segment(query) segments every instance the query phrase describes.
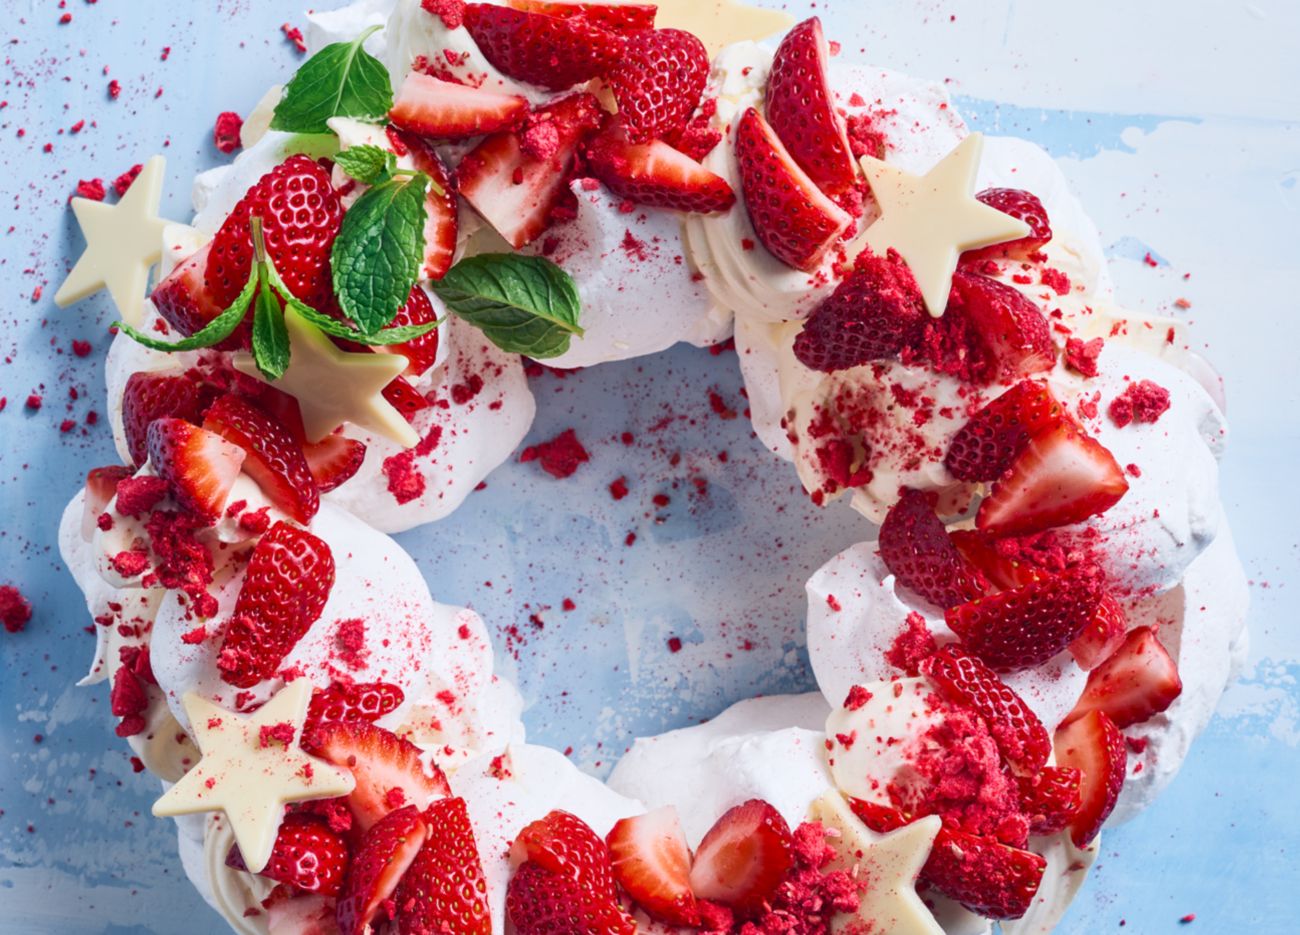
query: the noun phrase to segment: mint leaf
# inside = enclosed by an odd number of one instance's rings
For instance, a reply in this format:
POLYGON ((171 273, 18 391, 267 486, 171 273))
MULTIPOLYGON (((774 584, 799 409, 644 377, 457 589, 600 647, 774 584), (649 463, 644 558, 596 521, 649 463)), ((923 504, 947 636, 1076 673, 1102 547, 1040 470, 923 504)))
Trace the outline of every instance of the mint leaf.
POLYGON ((231 305, 196 333, 177 342, 169 342, 156 339, 119 320, 116 324, 117 328, 138 343, 152 349, 165 352, 179 352, 195 350, 211 346, 225 340, 234 332, 246 315, 258 284, 257 275, 250 275, 249 280, 231 305))
POLYGON ((364 144, 340 152, 334 157, 336 162, 350 177, 363 184, 371 185, 386 177, 391 176, 396 168, 396 156, 391 152, 374 145, 364 144))
POLYGON ((252 340, 254 360, 259 371, 270 381, 278 380, 286 372, 290 358, 289 336, 281 307, 274 293, 264 282, 255 300, 252 340))
POLYGON ((581 337, 584 332, 578 323, 581 310, 581 300, 572 278, 556 264, 542 257, 513 254, 481 254, 461 261, 451 268, 443 279, 431 282, 430 287, 456 315, 477 327, 502 350, 539 359, 557 357, 566 352, 574 335, 581 337))
POLYGON ((303 64, 286 88, 274 112, 270 128, 280 131, 311 134, 328 132, 327 119, 342 116, 372 122, 383 122, 394 102, 391 84, 386 67, 362 48, 363 41, 381 27, 375 25, 349 43, 335 43, 324 48, 303 64))
POLYGON ((423 260, 424 237, 423 232, 427 214, 425 198, 429 183, 428 175, 418 174, 394 177, 367 190, 345 215, 332 249, 331 258, 334 289, 344 315, 366 334, 373 334, 389 323, 406 302, 418 278, 423 260))

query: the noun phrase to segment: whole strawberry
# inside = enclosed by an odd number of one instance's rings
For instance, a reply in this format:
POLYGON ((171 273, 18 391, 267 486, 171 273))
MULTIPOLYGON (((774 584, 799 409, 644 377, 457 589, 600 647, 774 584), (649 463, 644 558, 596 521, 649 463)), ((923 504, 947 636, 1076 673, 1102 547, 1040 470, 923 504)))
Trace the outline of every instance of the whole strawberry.
POLYGON ((708 53, 701 41, 691 33, 677 29, 658 29, 631 33, 618 64, 606 77, 618 103, 620 120, 631 143, 643 143, 681 129, 700 101, 710 70, 708 53))

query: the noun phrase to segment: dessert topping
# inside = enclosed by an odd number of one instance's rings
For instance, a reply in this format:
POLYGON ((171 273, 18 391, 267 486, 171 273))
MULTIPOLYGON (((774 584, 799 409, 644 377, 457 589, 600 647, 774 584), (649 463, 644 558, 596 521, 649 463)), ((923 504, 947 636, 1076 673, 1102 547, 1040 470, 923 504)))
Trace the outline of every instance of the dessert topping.
POLYGON ((945 609, 979 598, 989 590, 989 584, 979 570, 970 565, 952 543, 943 524, 936 515, 927 494, 908 487, 888 513, 880 529, 879 544, 882 559, 901 584, 940 608, 945 609))

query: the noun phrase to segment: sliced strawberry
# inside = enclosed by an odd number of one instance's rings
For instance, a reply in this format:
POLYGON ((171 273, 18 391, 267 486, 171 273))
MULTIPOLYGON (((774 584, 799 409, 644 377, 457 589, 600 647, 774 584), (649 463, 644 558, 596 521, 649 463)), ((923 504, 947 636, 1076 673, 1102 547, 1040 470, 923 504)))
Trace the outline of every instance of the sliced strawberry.
POLYGON ((423 810, 436 800, 450 796, 451 792, 445 776, 435 763, 424 764, 419 747, 383 728, 361 721, 325 723, 314 732, 307 741, 313 752, 334 764, 350 770, 357 783, 348 798, 348 803, 360 827, 365 831, 392 811, 409 804, 423 810))
POLYGON ((456 249, 459 226, 458 200, 454 179, 437 152, 419 136, 390 127, 390 138, 395 137, 406 150, 418 170, 430 176, 433 182, 426 196, 427 215, 424 229, 425 255, 423 273, 429 279, 441 279, 452 266, 456 249))
POLYGON ((736 133, 736 150, 739 161, 744 199, 758 238, 775 257, 793 268, 808 271, 816 268, 853 220, 851 216, 821 191, 795 162, 769 125, 753 107, 740 118, 736 133))
POLYGON ((727 811, 706 834, 699 845, 690 874, 691 888, 697 898, 720 903, 744 916, 756 914, 772 895, 793 864, 791 833, 786 821, 774 807, 765 801, 752 799, 727 811))
POLYGON ((400 413, 410 422, 417 413, 432 406, 429 400, 416 389, 406 378, 399 376, 392 381, 382 392, 383 397, 400 413))
POLYGON ((329 546, 320 538, 281 520, 259 539, 251 555, 236 602, 235 613, 226 630, 217 664, 226 683, 247 689, 274 675, 283 660, 323 612, 335 580, 335 562, 329 546))
POLYGON ((286 428, 267 414, 236 396, 228 394, 210 405, 204 418, 204 427, 243 449, 247 454, 243 468, 273 503, 277 507, 299 523, 307 525, 320 507, 319 492, 301 448, 286 428))
POLYGON ((895 358, 903 348, 917 339, 927 318, 920 292, 906 263, 892 250, 883 258, 866 250, 858 257, 853 270, 811 314, 794 342, 795 357, 812 370, 833 372, 862 365, 872 361, 895 358))
MULTIPOLYGON (((160 316, 185 337, 193 335, 222 313, 225 307, 207 287, 206 276, 212 246, 210 242, 176 267, 155 289, 150 297, 160 316)), ((230 336, 213 346, 216 350, 228 351, 248 347, 251 336, 251 317, 239 325, 230 336)))
POLYGON ((976 530, 953 530, 948 536, 966 561, 982 572, 992 585, 998 589, 1012 589, 1039 579, 1044 573, 1032 564, 1020 561, 1000 552, 996 540, 976 530))
POLYGON ((234 208, 214 238, 206 272, 206 287, 221 308, 229 306, 245 286, 252 268, 253 252, 250 223, 253 216, 261 217, 267 250, 287 288, 299 299, 320 311, 333 306, 334 297, 329 255, 344 212, 338 196, 332 187, 330 172, 305 155, 295 154, 261 177, 234 208))
POLYGON ((1091 576, 1068 572, 1047 576, 1018 588, 1003 591, 947 610, 944 618, 967 650, 998 671, 1013 671, 1038 665, 1060 652, 1081 632, 1095 613, 1104 592, 1091 576))
POLYGON ((446 798, 430 804, 423 817, 430 832, 396 891, 396 931, 418 935, 422 933, 445 935, 491 935, 492 929, 486 883, 479 851, 465 802, 460 798, 446 798))
POLYGON ((593 894, 582 884, 560 874, 550 872, 537 863, 527 862, 518 868, 508 884, 506 905, 508 917, 517 935, 635 935, 639 927, 612 897, 593 894))
POLYGON ((1047 212, 1038 197, 1027 191, 1007 188, 989 188, 975 195, 979 201, 1028 224, 1031 230, 1030 234, 1023 238, 982 248, 963 254, 963 261, 1005 257, 1024 259, 1041 250, 1052 238, 1052 231, 1047 212))
MULTIPOLYGON (((400 344, 373 347, 376 352, 399 354, 409 359, 405 374, 413 379, 417 379, 431 367, 436 359, 439 346, 439 333, 437 328, 420 337, 400 344)), ((427 294, 420 286, 416 285, 412 289, 408 300, 398 311, 388 327, 402 327, 428 324, 437 321, 438 317, 427 294)))
POLYGON ((620 32, 635 30, 653 29, 658 7, 652 4, 625 2, 567 2, 563 0, 506 0, 505 5, 517 10, 563 18, 577 17, 605 28, 620 32))
POLYGON ((517 126, 528 113, 529 105, 526 98, 441 80, 417 71, 411 71, 398 89, 389 117, 399 128, 440 140, 455 140, 482 135, 517 126))
POLYGON ((951 702, 974 711, 986 722, 1002 755, 1019 772, 1033 774, 1044 766, 1051 752, 1051 740, 1040 720, 1018 695, 991 669, 980 660, 955 644, 943 647, 920 663, 920 670, 951 702))
POLYGON ((1129 486, 1123 471, 1109 450, 1070 423, 1063 423, 1033 439, 998 481, 979 507, 975 523, 980 530, 994 536, 1022 535, 1081 522, 1111 508, 1124 496, 1129 486))
MULTIPOLYGON (((316 893, 332 898, 340 893, 348 866, 350 852, 347 843, 322 819, 312 815, 292 813, 283 817, 269 861, 259 875, 308 893, 316 893)), ((248 869, 237 846, 232 848, 226 859, 227 865, 240 870, 248 869)))
POLYGON ((456 171, 460 194, 517 250, 532 241, 546 229, 552 211, 566 193, 573 161, 581 143, 600 126, 602 110, 593 95, 582 93, 566 97, 537 111, 530 122, 530 129, 545 124, 550 143, 542 153, 534 146, 524 147, 521 132, 491 135, 463 158, 456 171))
POLYGON ((198 383, 183 372, 176 371, 160 372, 136 372, 129 377, 123 391, 122 406, 123 427, 129 453, 134 465, 143 465, 148 456, 147 436, 150 423, 159 418, 172 417, 196 424, 202 419, 202 396, 198 383))
POLYGON ((146 445, 150 462, 155 472, 167 482, 173 496, 181 506, 214 523, 224 507, 228 493, 239 475, 246 453, 217 434, 198 427, 182 419, 168 417, 154 420, 148 427, 146 445))
POLYGON ((645 911, 656 920, 672 925, 698 927, 701 923, 699 910, 690 885, 691 855, 675 808, 667 806, 645 814, 623 819, 616 823, 606 838, 612 857, 614 876, 624 891, 645 911))
POLYGON ((561 810, 553 810, 542 818, 527 825, 518 834, 512 847, 512 855, 516 861, 528 860, 541 866, 547 871, 581 881, 598 893, 615 893, 610 851, 606 844, 583 820, 572 814, 561 810))
POLYGON ((390 813, 367 831, 361 839, 336 907, 336 916, 340 935, 370 935, 371 925, 383 904, 390 899, 425 842, 427 829, 416 807, 406 806, 390 813))
POLYGON ((710 72, 709 55, 703 43, 691 33, 678 29, 652 29, 629 33, 622 55, 605 78, 617 101, 619 119, 632 143, 643 143, 681 130, 699 103, 710 72))
POLYGON ((765 107, 767 119, 794 159, 816 185, 829 195, 838 196, 854 185, 857 175, 844 121, 837 111, 827 75, 828 47, 819 18, 813 17, 795 26, 784 38, 775 54, 767 86, 765 107))
POLYGON ((88 472, 85 484, 85 498, 83 504, 82 533, 87 542, 92 538, 99 518, 105 511, 114 496, 121 481, 132 477, 134 472, 129 468, 117 465, 94 468, 88 472))
POLYGON ((386 682, 357 683, 353 682, 345 683, 336 681, 324 690, 314 690, 303 731, 307 735, 322 723, 360 720, 370 722, 376 721, 397 709, 405 699, 404 693, 400 687, 386 682))
POLYGON ((1079 847, 1084 847, 1095 838, 1104 822, 1114 808, 1125 779, 1127 766, 1127 753, 1123 735, 1113 721, 1101 710, 1093 710, 1057 731, 1054 740, 1057 763, 1062 767, 1078 769, 1081 774, 1080 808, 1069 825, 1071 840, 1079 847))
POLYGON ((1127 617, 1123 607, 1111 592, 1107 592, 1103 596, 1096 612, 1083 631, 1070 645, 1069 649, 1080 668, 1091 671, 1109 657, 1123 641, 1128 630, 1127 617))
POLYGON ((712 213, 726 211, 735 203, 735 194, 726 181, 683 153, 657 139, 643 144, 631 144, 620 130, 610 130, 596 137, 587 153, 591 173, 616 195, 649 206, 696 213, 712 213))
POLYGON ((1081 773, 1075 768, 1044 766, 1040 771, 1031 776, 1016 777, 1020 793, 1020 807, 1022 812, 1029 817, 1031 834, 1042 835, 1053 834, 1063 830, 1077 813, 1080 806, 1081 773))
POLYGON ((989 590, 989 585, 980 572, 968 564, 952 543, 942 522, 937 516, 928 496, 917 489, 907 488, 886 516, 879 533, 879 546, 882 559, 901 584, 937 606, 944 609, 979 598, 989 590))
POLYGON ((561 91, 608 73, 621 55, 625 41, 622 36, 581 17, 562 18, 485 3, 468 3, 464 12, 464 25, 487 60, 499 71, 508 77, 554 91, 561 91))
POLYGON ((945 464, 954 477, 967 481, 991 481, 1001 477, 1032 439, 1060 424, 1065 414, 1046 383, 1025 379, 993 400, 973 416, 954 436, 945 459, 945 464))
POLYGON ((310 471, 319 491, 323 494, 339 487, 357 473, 365 459, 366 449, 365 443, 338 434, 328 436, 318 443, 304 445, 303 451, 310 471))
POLYGON ((1147 720, 1168 708, 1181 693, 1182 685, 1177 666, 1150 627, 1143 626, 1132 629, 1117 650, 1090 673, 1085 689, 1077 704, 1065 720, 1066 724, 1093 710, 1101 710, 1121 729, 1147 720))
POLYGON ((554 810, 520 831, 512 847, 512 858, 523 861, 510 885, 508 899, 510 917, 519 929, 520 935, 571 930, 547 928, 548 920, 582 918, 584 932, 632 933, 636 929, 618 904, 609 847, 584 821, 568 812, 554 810))
POLYGON ((958 270, 954 277, 947 314, 959 315, 969 321, 975 332, 979 347, 973 350, 979 361, 975 375, 984 382, 1015 379, 1050 369, 1055 363, 1056 349, 1047 320, 1037 305, 1019 290, 989 277, 965 270, 958 270))

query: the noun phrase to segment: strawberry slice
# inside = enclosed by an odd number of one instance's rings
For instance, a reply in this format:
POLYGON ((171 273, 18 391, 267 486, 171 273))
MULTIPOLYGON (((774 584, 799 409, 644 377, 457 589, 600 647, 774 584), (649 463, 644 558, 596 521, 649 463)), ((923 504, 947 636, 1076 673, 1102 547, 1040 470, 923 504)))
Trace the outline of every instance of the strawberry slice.
POLYGON ((996 540, 976 530, 955 530, 949 533, 950 539, 968 563, 982 572, 992 585, 998 589, 1013 589, 1039 579, 1044 573, 1031 564, 1018 560, 1000 552, 996 540))
POLYGON ((117 488, 122 481, 132 477, 134 472, 128 467, 114 465, 94 468, 88 472, 85 484, 85 498, 83 504, 82 531, 83 538, 88 541, 92 538, 99 518, 106 510, 108 505, 116 494, 117 488))
POLYGON ((336 917, 340 935, 369 935, 373 930, 371 925, 383 904, 390 899, 420 851, 426 839, 427 829, 416 807, 406 806, 392 812, 369 829, 361 839, 336 906, 336 917))
POLYGON ((554 810, 521 830, 512 846, 512 859, 523 862, 511 882, 508 892, 509 915, 521 934, 569 931, 547 927, 551 922, 580 914, 586 923, 584 932, 632 933, 636 928, 618 904, 610 851, 603 840, 581 819, 567 812, 554 810))
POLYGON ((312 752, 341 767, 350 769, 357 784, 347 800, 360 828, 367 830, 389 813, 408 804, 424 811, 433 801, 451 796, 450 786, 440 768, 434 763, 424 764, 420 748, 409 741, 375 725, 361 721, 325 723, 307 739, 312 752))
POLYGON ((417 71, 411 71, 398 89, 389 118, 399 128, 439 140, 457 140, 516 127, 528 113, 529 105, 526 98, 444 81, 417 71))
MULTIPOLYGON (((388 135, 404 148, 417 169, 429 176, 435 184, 429 188, 426 198, 427 214, 424 231, 425 252, 424 275, 430 279, 441 279, 452 266, 456 249, 459 226, 458 200, 454 180, 438 153, 419 136, 390 127, 388 135)), ((436 333, 431 337, 436 342, 436 333)))
MULTIPOLYGON (((259 875, 288 885, 299 891, 335 898, 341 891, 350 856, 348 845, 339 835, 332 831, 324 820, 313 815, 290 813, 283 817, 269 861, 259 875)), ((239 870, 248 870, 237 845, 227 854, 226 865, 239 870)))
POLYGON ((544 817, 525 826, 518 834, 512 846, 512 857, 517 861, 530 861, 539 865, 549 872, 582 881, 599 892, 614 893, 614 881, 609 847, 581 818, 562 810, 553 810, 544 817))
POLYGON ((796 26, 787 34, 776 51, 767 85, 765 106, 767 119, 796 162, 823 192, 837 197, 853 186, 857 177, 845 123, 837 111, 827 75, 829 51, 820 19, 813 17, 796 26))
POLYGON ((962 261, 976 261, 989 258, 1003 258, 1026 259, 1043 248, 1052 238, 1052 230, 1048 214, 1038 197, 1027 191, 1007 188, 989 188, 975 195, 979 201, 1028 224, 1031 230, 1030 234, 1023 238, 982 248, 962 254, 962 261))
POLYGON ((1020 795, 1020 809, 1030 819, 1030 833, 1038 835, 1053 834, 1063 830, 1077 813, 1080 805, 1081 773, 1075 768, 1045 766, 1032 776, 1017 776, 1020 795))
POLYGON ((879 546, 882 559, 901 584, 935 605, 944 609, 979 598, 989 590, 989 584, 978 570, 968 564, 951 541, 942 522, 935 513, 929 497, 919 490, 907 488, 886 516, 879 533, 879 546))
POLYGON ((465 802, 462 798, 445 798, 430 805, 422 817, 430 832, 410 867, 402 877, 396 893, 396 931, 407 933, 445 933, 449 935, 492 935, 492 924, 487 899, 487 888, 479 851, 465 802))
POLYGON ((959 269, 954 275, 948 313, 965 317, 974 328, 979 346, 976 350, 978 364, 974 374, 984 382, 1015 379, 1050 369, 1055 363, 1056 349, 1048 322, 1036 304, 1018 289, 983 275, 959 269))
POLYGON ((460 193, 497 231, 510 245, 518 249, 535 239, 547 228, 551 211, 568 191, 567 186, 575 155, 584 139, 598 128, 602 119, 599 103, 591 94, 581 93, 563 98, 535 112, 526 132, 545 125, 545 131, 535 135, 549 137, 549 146, 523 146, 523 132, 501 133, 490 136, 464 157, 456 170, 460 193))
MULTIPOLYGON (((439 346, 439 329, 434 329, 422 336, 400 344, 372 347, 375 352, 399 354, 409 359, 405 374, 413 379, 417 379, 431 367, 436 359, 439 346)), ((416 285, 412 289, 408 300, 398 311, 388 327, 401 327, 427 324, 437 321, 438 317, 427 294, 420 286, 416 285)))
POLYGON ((1085 689, 1077 704, 1065 720, 1067 724, 1093 710, 1102 711, 1121 729, 1147 720, 1168 708, 1181 693, 1182 683, 1176 664, 1150 627, 1143 626, 1132 629, 1117 650, 1090 673, 1085 689))
POLYGON ((284 425, 237 396, 226 394, 210 406, 204 418, 204 428, 220 435, 228 441, 241 447, 247 454, 243 468, 275 505, 297 522, 307 525, 320 507, 319 492, 301 448, 284 425))
POLYGON ((1111 508, 1124 496, 1129 486, 1123 471, 1109 450, 1070 423, 1063 423, 1031 440, 980 505, 976 519, 977 529, 996 537, 1027 534, 1081 522, 1111 508))
POLYGON ((1054 740, 1057 763, 1063 767, 1077 769, 1081 772, 1080 807, 1069 824, 1070 836, 1076 846, 1084 847, 1096 837, 1102 825, 1113 809, 1125 780, 1127 767, 1127 753, 1123 735, 1113 721, 1102 710, 1092 710, 1057 731, 1054 740))
POLYGON ((235 611, 224 636, 218 662, 223 680, 240 688, 249 688, 274 675, 285 657, 322 614, 335 580, 335 562, 329 546, 321 539, 284 521, 276 522, 257 543, 250 558, 236 602, 235 611))
MULTIPOLYGON (((200 330, 220 314, 225 308, 208 288, 205 277, 213 244, 209 243, 176 267, 155 289, 150 297, 160 316, 184 336, 189 336, 200 330)), ((230 336, 212 347, 217 350, 232 351, 249 346, 251 338, 251 318, 241 323, 230 336)))
POLYGON ((654 919, 671 925, 697 927, 701 924, 700 913, 690 886, 691 855, 675 807, 667 806, 645 814, 623 819, 616 823, 606 839, 612 858, 614 876, 625 892, 654 919))
POLYGON ((587 153, 590 171, 614 194, 647 206, 697 213, 713 213, 727 211, 735 202, 735 194, 727 181, 666 143, 656 140, 641 144, 632 144, 621 130, 612 129, 594 139, 587 153))
POLYGON ((1005 759, 1019 772, 1033 774, 1042 768, 1051 752, 1051 740, 1040 720, 1018 695, 991 669, 977 658, 956 645, 946 645, 920 663, 920 670, 951 702, 974 711, 987 723, 994 740, 1005 759))
POLYGON ((1093 670, 1111 655, 1123 641, 1128 630, 1127 617, 1123 607, 1114 595, 1107 591, 1103 596, 1097 611, 1084 630, 1070 645, 1069 649, 1077 664, 1084 670, 1093 670))
POLYGON ((1059 425, 1064 417, 1064 411, 1045 382, 1024 380, 990 402, 965 424, 952 439, 944 463, 955 478, 967 481, 991 481, 1001 477, 1032 439, 1059 425))
POLYGON ((206 287, 219 307, 228 307, 243 289, 249 277, 253 258, 250 218, 261 217, 267 250, 287 288, 299 299, 320 311, 332 307, 334 296, 329 256, 344 214, 339 197, 332 187, 330 171, 303 154, 294 154, 259 179, 234 208, 213 239, 206 274, 206 287))
POLYGON ((763 800, 753 799, 729 809, 705 835, 697 849, 695 860, 690 872, 691 888, 697 898, 721 903, 743 916, 756 914, 771 897, 793 864, 792 837, 786 821, 774 807, 763 800))
POLYGON ((795 162, 768 123, 754 108, 749 108, 740 120, 736 133, 736 151, 739 162, 744 199, 758 238, 773 256, 792 268, 807 271, 815 269, 851 223, 851 216, 821 191, 795 162))
POLYGON ((577 17, 605 28, 619 32, 653 29, 658 8, 652 4, 635 3, 565 2, 561 0, 506 0, 505 5, 516 10, 563 18, 577 17))
POLYGON ((218 518, 245 459, 245 452, 216 433, 205 430, 179 418, 166 417, 154 420, 149 426, 146 438, 148 458, 155 472, 167 482, 172 495, 181 506, 211 522, 218 518))
POLYGON ((400 687, 386 682, 356 683, 352 682, 346 683, 335 681, 326 689, 314 690, 303 730, 303 734, 310 734, 323 723, 360 720, 370 722, 376 721, 397 709, 405 699, 404 693, 400 687))
MULTIPOLYGON (((1013 919, 1022 917, 1029 909, 1038 890, 1046 864, 1045 859, 1035 853, 1003 844, 994 838, 977 836, 945 825, 939 830, 919 879, 974 912, 992 919, 1013 919)), ((901 827, 913 820, 899 810, 887 805, 850 798, 850 808, 867 826, 878 833, 887 833, 901 827)))
POLYGON ((432 406, 429 400, 418 391, 406 378, 399 376, 392 381, 382 392, 383 397, 406 418, 408 422, 412 422, 417 413, 432 406))
POLYGON ((631 32, 616 65, 605 77, 618 104, 619 119, 631 143, 642 143, 680 131, 698 105, 709 76, 710 62, 706 48, 695 35, 680 29, 654 29, 631 32))
POLYGON ((464 25, 484 56, 499 71, 508 77, 554 91, 562 91, 608 73, 622 53, 625 40, 622 36, 581 17, 562 18, 485 3, 468 3, 464 11, 464 25))
POLYGON ((304 444, 303 451, 310 471, 320 493, 326 493, 340 486, 356 474, 364 461, 366 450, 365 443, 338 434, 328 436, 317 444, 304 444))
POLYGON ((129 377, 123 391, 122 406, 123 427, 129 454, 135 466, 143 465, 148 456, 148 430, 151 423, 158 418, 173 417, 196 424, 202 419, 200 385, 185 373, 178 371, 161 372, 136 372, 129 377))
POLYGON ((508 917, 517 935, 630 935, 637 935, 638 926, 612 896, 592 893, 588 887, 561 874, 550 872, 537 863, 527 862, 520 866, 508 884, 506 905, 508 917))
POLYGON ((1070 572, 1050 575, 1017 588, 1004 591, 948 609, 944 618, 966 649, 997 671, 1013 671, 1042 664, 1065 648, 1086 626, 1097 610, 1104 592, 1091 576, 1070 572))

